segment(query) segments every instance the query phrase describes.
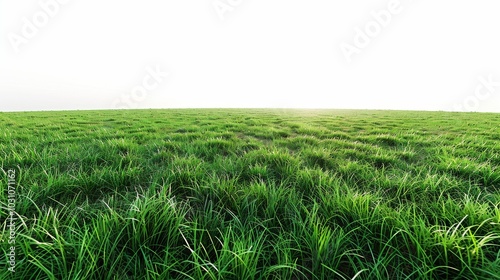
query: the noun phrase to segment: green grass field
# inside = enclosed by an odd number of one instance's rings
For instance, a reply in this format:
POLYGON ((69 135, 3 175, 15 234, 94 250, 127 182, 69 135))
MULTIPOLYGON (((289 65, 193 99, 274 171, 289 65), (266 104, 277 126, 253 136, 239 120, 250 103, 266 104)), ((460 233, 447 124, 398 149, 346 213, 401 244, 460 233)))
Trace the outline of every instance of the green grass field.
POLYGON ((1 195, 2 251, 0 279, 500 279, 500 114, 384 111, 314 110, 189 110, 84 111, 21 113, 0 113, 1 195), (10 234, 8 169, 16 171, 15 200, 15 272, 9 271, 10 234))

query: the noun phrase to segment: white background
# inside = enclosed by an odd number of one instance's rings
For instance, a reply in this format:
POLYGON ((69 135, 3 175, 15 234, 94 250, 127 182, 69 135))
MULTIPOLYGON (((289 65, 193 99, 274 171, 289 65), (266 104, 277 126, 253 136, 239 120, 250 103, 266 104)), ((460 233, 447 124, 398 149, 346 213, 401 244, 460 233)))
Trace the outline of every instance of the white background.
POLYGON ((0 0, 0 111, 82 109, 114 109, 118 101, 128 98, 128 108, 230 107, 368 108, 385 109, 482 111, 500 112, 500 2, 496 0, 460 1, 387 0, 383 1, 281 0, 139 0, 66 0, 66 4, 48 0, 0 0), (157 86, 138 97, 134 91, 148 75, 147 67, 170 73, 157 86), (368 43, 348 58, 342 51, 341 44, 355 46, 356 29, 365 31, 368 25, 373 32, 368 43), (398 10, 383 27, 376 20, 372 12, 389 11, 388 5, 398 5, 398 10), (37 26, 37 31, 31 39, 21 34, 26 24, 24 18, 37 26), (484 86, 475 96, 475 89, 483 87, 480 78, 494 80, 496 84, 489 92, 484 86), (51 12, 47 22, 41 25, 42 15, 51 12), (52 3, 48 12, 42 3, 52 3), (11 38, 25 38, 22 43, 11 38))

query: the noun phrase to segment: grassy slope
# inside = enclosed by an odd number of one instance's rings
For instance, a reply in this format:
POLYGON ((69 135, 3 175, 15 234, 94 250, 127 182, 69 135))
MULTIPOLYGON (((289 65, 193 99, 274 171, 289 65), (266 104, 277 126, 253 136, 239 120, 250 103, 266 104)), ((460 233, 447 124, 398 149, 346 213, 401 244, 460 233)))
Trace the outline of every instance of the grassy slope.
MULTIPOLYGON (((411 279, 500 279, 500 167, 500 114, 368 111, 230 110, 141 110, 127 111, 0 113, 0 168, 18 168, 18 198, 16 209, 23 223, 18 230, 16 273, 8 276, 17 279, 151 279, 157 278, 232 279, 282 278, 287 279, 398 279, 407 277, 411 279)), ((2 250, 7 253, 6 192, 1 193, 2 250)), ((7 184, 6 174, 1 173, 2 190, 7 184)), ((6 266, 0 273, 1 280, 9 273, 6 266)))

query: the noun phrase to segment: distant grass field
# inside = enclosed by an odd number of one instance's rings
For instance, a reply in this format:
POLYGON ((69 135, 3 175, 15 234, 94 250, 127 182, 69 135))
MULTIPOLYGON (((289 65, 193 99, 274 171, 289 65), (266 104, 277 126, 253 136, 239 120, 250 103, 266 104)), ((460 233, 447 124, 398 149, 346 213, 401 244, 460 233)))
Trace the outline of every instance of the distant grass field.
POLYGON ((500 114, 383 111, 301 110, 192 110, 83 111, 23 113, 0 113, 1 204, 2 248, 0 279, 500 279, 500 114), (6 257, 9 252, 8 169, 16 170, 16 264, 14 273, 10 272, 6 257))

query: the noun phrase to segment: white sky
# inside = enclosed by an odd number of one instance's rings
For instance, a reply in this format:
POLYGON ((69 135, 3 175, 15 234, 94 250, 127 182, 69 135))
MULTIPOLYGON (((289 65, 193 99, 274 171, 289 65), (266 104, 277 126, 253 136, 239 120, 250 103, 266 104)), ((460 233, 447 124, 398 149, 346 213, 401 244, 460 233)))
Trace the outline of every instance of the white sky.
POLYGON ((105 0, 0 0, 0 111, 82 109, 212 107, 297 107, 483 111, 500 112, 500 0, 459 1, 403 0, 368 1, 354 0, 337 1, 329 0, 195 0, 105 0), (168 72, 168 77, 159 76, 158 81, 151 79, 150 71, 168 72), (357 52, 347 57, 341 47, 347 45, 357 52), (385 26, 376 22, 373 12, 383 11, 380 17, 385 26), (367 27, 372 37, 364 38, 356 30, 366 33, 367 27))

